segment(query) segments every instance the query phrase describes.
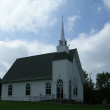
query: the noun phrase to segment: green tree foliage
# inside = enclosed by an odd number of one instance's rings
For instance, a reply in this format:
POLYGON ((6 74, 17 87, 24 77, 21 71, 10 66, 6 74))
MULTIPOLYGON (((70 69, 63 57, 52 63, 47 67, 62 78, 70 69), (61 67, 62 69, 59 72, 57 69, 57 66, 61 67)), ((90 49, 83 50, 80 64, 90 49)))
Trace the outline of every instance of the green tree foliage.
POLYGON ((98 93, 98 98, 99 96, 102 101, 105 97, 106 98, 110 101, 110 81, 109 83, 110 77, 110 73, 106 72, 102 72, 104 73, 98 73, 96 79, 96 86, 98 93))
POLYGON ((104 72, 102 73, 97 74, 96 82, 96 86, 98 90, 106 88, 110 87, 109 86, 110 81, 109 83, 110 77, 110 73, 106 72, 105 74, 104 72))
POLYGON ((1 96, 1 85, 2 87, 1 82, 1 77, 0 80, 0 98, 1 96))
POLYGON ((83 72, 84 74, 85 83, 84 86, 84 103, 92 103, 93 99, 93 94, 94 84, 91 78, 91 74, 89 74, 85 71, 83 72), (89 75, 90 75, 90 76, 89 77, 89 75))

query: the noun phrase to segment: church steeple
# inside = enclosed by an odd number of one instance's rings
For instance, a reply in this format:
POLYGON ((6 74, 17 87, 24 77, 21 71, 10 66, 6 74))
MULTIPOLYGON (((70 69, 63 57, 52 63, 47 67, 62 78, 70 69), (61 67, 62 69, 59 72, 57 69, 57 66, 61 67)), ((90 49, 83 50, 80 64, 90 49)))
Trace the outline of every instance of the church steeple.
POLYGON ((64 31, 63 20, 63 15, 62 18, 62 24, 61 35, 61 39, 65 39, 64 36, 64 31))
POLYGON ((57 52, 65 52, 69 53, 69 47, 67 45, 67 41, 65 40, 64 31, 63 19, 63 15, 62 18, 62 22, 61 35, 61 39, 59 41, 59 46, 57 46, 57 52))

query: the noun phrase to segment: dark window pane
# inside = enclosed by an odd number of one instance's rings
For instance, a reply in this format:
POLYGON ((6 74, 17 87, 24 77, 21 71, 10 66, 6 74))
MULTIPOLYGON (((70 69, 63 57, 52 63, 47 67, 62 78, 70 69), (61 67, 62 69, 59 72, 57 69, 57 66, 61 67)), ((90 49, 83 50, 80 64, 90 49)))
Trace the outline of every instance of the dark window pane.
POLYGON ((9 85, 8 88, 8 95, 10 95, 11 97, 12 93, 12 85, 9 85))
POLYGON ((30 95, 30 90, 26 90, 26 95, 30 95))
POLYGON ((12 91, 8 91, 8 95, 12 95, 12 91))
POLYGON ((51 83, 49 82, 47 83, 46 84, 46 94, 48 94, 46 95, 51 94, 51 83))
POLYGON ((61 98, 63 98, 63 91, 61 94, 61 98))
POLYGON ((30 84, 28 84, 30 83, 26 84, 26 95, 30 95, 30 84))
POLYGON ((61 98, 62 100, 63 96, 63 82, 60 78, 57 82, 57 98, 61 98))

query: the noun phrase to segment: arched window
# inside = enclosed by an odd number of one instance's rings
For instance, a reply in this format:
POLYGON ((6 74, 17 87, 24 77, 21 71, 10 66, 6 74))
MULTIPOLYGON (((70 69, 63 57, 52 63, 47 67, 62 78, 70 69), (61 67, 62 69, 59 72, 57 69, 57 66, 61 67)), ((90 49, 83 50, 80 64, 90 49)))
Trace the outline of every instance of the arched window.
POLYGON ((47 83, 46 84, 46 93, 47 95, 51 94, 51 83, 49 82, 47 83))
POLYGON ((57 98, 59 99, 63 99, 63 82, 60 78, 57 82, 57 98))
POLYGON ((73 93, 76 97, 78 94, 78 90, 76 86, 73 90, 73 93))
POLYGON ((69 82, 69 97, 71 100, 71 79, 69 82))
POLYGON ((9 85, 8 88, 8 95, 11 96, 12 96, 12 85, 9 85))
POLYGON ((57 85, 63 85, 63 82, 60 78, 57 82, 57 85))
POLYGON ((29 83, 27 84, 26 85, 26 95, 30 95, 30 88, 31 88, 29 83))

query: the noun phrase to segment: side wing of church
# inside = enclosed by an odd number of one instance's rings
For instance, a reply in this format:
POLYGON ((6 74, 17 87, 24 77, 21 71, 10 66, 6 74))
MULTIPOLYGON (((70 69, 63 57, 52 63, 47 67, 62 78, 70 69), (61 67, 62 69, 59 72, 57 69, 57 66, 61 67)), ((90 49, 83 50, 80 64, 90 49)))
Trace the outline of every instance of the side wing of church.
POLYGON ((29 101, 39 101, 48 100, 63 99, 67 99, 75 100, 81 102, 83 102, 83 84, 84 80, 83 73, 80 61, 78 54, 77 49, 75 49, 69 50, 69 47, 67 46, 67 42, 65 39, 64 34, 64 30, 63 21, 62 19, 62 24, 61 39, 59 40, 59 44, 57 47, 57 52, 39 55, 29 57, 21 58, 17 59, 13 65, 11 67, 3 78, 2 81, 2 92, 1 99, 4 100, 10 100, 29 101))

